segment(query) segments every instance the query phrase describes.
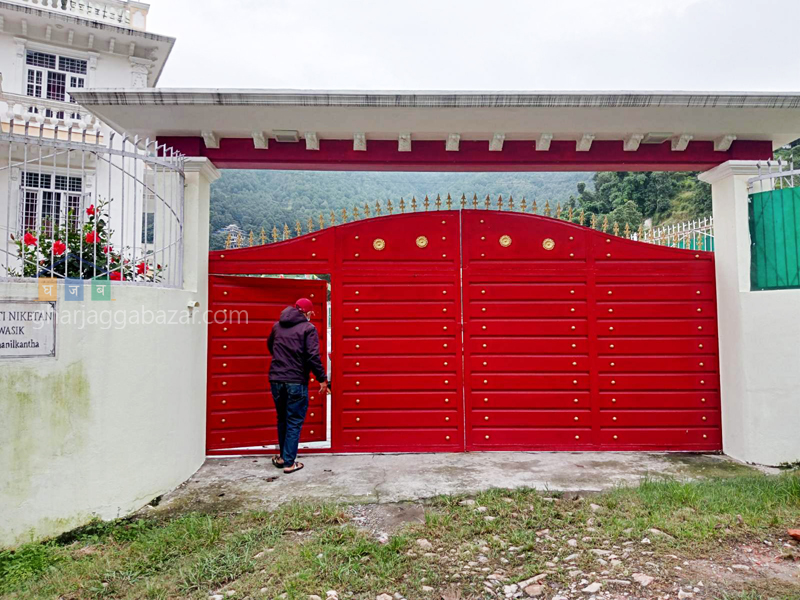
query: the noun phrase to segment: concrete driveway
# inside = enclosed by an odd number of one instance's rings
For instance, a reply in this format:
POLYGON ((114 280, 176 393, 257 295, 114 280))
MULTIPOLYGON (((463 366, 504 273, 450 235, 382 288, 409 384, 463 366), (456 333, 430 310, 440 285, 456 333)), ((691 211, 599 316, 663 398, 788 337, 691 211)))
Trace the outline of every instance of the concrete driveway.
POLYGON ((597 492, 620 485, 637 485, 644 477, 669 477, 683 480, 734 475, 751 472, 755 469, 724 456, 712 455, 641 453, 496 452, 492 453, 330 455, 300 456, 306 468, 289 476, 272 466, 268 457, 212 458, 188 481, 162 499, 162 508, 203 509, 218 505, 223 508, 270 508, 294 499, 336 501, 355 503, 389 503, 420 500, 442 494, 471 494, 491 488, 534 488, 542 490, 577 492, 597 492))

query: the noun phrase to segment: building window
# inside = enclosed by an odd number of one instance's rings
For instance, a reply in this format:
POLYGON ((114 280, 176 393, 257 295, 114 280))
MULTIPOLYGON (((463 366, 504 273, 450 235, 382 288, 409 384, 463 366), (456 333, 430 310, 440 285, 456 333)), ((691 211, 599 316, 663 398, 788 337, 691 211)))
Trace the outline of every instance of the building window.
POLYGON ((21 199, 21 233, 29 231, 39 232, 43 231, 45 235, 50 236, 65 223, 72 230, 78 229, 81 220, 83 184, 82 178, 48 173, 24 172, 22 176, 21 199))
MULTIPOLYGON (((83 88, 88 67, 88 61, 36 51, 28 50, 26 56, 26 95, 34 97, 65 102, 75 102, 66 91, 68 87, 83 88)), ((64 118, 62 114, 59 118, 64 118)))

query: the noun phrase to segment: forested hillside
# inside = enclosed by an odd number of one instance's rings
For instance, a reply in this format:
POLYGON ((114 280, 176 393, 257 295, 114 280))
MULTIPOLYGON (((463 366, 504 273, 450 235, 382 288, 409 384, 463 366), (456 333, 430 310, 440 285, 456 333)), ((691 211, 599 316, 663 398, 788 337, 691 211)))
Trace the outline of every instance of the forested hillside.
POLYGON ((637 228, 643 219, 652 218, 655 224, 684 220, 711 214, 710 187, 699 182, 693 173, 387 173, 351 172, 252 171, 227 170, 212 187, 211 210, 211 245, 213 249, 223 249, 226 235, 221 229, 233 224, 248 232, 253 231, 258 236, 263 227, 269 233, 275 225, 281 232, 285 223, 293 230, 297 219, 305 226, 307 219, 312 216, 316 222, 321 212, 327 222, 330 211, 335 210, 338 219, 344 207, 350 212, 355 205, 361 210, 366 201, 372 208, 378 199, 383 204, 390 198, 395 206, 402 197, 408 204, 414 196, 420 204, 426 193, 432 200, 440 193, 444 199, 449 192, 454 200, 464 194, 470 199, 475 193, 482 202, 488 193, 495 203, 498 195, 513 196, 517 207, 524 196, 529 206, 534 199, 541 208, 547 200, 554 208, 557 203, 603 217, 637 228))

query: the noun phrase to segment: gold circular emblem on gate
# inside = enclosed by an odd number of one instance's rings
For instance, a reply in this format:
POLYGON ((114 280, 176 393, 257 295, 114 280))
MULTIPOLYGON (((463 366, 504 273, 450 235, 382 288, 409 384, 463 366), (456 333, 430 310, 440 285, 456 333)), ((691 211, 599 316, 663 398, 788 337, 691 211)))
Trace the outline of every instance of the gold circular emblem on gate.
POLYGON ((378 251, 382 251, 386 246, 385 240, 384 240, 380 238, 376 238, 373 243, 373 245, 374 249, 378 251))
POLYGON ((512 244, 512 240, 510 236, 506 235, 504 235, 500 237, 499 242, 502 247, 508 247, 512 244))
POLYGON ((428 243, 428 240, 426 236, 420 236, 416 238, 416 244, 419 248, 423 248, 427 247, 428 243))
POLYGON ((543 242, 542 245, 544 249, 549 251, 554 249, 555 245, 555 244, 554 240, 550 238, 546 238, 543 242))

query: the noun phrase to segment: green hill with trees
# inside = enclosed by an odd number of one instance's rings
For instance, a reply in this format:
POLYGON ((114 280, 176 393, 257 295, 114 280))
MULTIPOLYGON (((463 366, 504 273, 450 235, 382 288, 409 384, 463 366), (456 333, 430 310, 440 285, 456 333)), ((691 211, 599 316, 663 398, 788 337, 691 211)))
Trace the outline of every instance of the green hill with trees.
POLYGON ((253 231, 258 239, 262 228, 269 233, 275 226, 281 232, 285 223, 293 230, 298 219, 304 226, 310 216, 316 222, 322 213, 327 221, 331 210, 339 217, 343 208, 350 213, 355 205, 362 211, 366 202, 372 210, 377 199, 384 205, 389 198, 396 207, 402 197, 407 204, 415 196, 420 211, 422 199, 428 195, 432 203, 438 193, 444 199, 449 192, 456 203, 463 193, 471 199, 476 193, 482 205, 487 193, 495 204, 500 193, 506 201, 512 195, 516 206, 525 198, 529 206, 535 200, 541 209, 547 200, 553 208, 558 204, 591 214, 637 228, 646 219, 652 219, 655 225, 687 220, 709 215, 711 211, 710 186, 697 181, 696 173, 632 172, 607 173, 404 173, 226 170, 212 187, 211 204, 211 248, 224 248, 226 233, 222 229, 233 224, 246 233, 253 231))

